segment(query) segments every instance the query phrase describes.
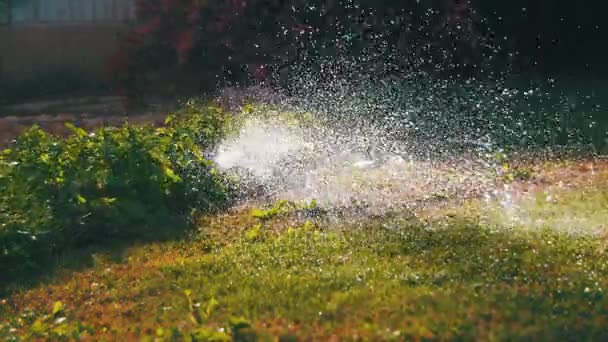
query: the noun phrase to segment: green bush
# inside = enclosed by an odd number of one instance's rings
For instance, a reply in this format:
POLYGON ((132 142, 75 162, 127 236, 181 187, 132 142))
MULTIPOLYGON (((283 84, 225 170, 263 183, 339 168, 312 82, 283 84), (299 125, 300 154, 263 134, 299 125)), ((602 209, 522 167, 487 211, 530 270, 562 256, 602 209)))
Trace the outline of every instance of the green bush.
POLYGON ((12 146, 0 153, 0 268, 9 267, 14 270, 28 269, 39 264, 41 258, 64 249, 112 239, 147 236, 176 223, 181 223, 193 209, 214 210, 226 199, 225 185, 212 163, 204 158, 200 143, 212 144, 220 136, 221 128, 208 126, 221 124, 219 111, 200 107, 195 118, 189 115, 168 120, 168 126, 160 128, 126 126, 119 128, 104 128, 92 133, 68 124, 74 134, 65 139, 50 135, 35 126, 20 136, 12 146))

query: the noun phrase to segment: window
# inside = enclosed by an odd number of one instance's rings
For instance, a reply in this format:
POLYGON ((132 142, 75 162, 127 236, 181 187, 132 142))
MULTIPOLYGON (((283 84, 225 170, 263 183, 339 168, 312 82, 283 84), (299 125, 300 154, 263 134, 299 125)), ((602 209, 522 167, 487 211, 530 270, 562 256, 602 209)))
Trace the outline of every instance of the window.
POLYGON ((50 24, 55 23, 76 23, 99 22, 123 22, 131 20, 134 16, 134 0, 22 0, 12 1, 10 16, 12 23, 19 24, 46 23, 50 24))

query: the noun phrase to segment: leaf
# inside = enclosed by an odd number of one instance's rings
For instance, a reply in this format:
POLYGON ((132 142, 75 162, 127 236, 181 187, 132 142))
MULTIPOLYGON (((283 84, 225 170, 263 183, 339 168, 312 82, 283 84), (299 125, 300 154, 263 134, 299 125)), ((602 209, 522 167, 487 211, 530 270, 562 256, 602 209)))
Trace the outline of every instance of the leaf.
POLYGON ((261 224, 258 224, 246 231, 245 236, 246 239, 251 242, 258 240, 261 234, 261 230, 262 226, 261 224))
POLYGON ((248 114, 250 114, 254 111, 255 107, 251 104, 248 104, 243 107, 243 111, 248 114))
POLYGON ((66 121, 65 126, 73 132, 77 136, 81 138, 87 136, 87 132, 83 129, 75 126, 74 124, 67 122, 66 121))
POLYGON ((257 209, 253 209, 251 213, 252 217, 257 218, 263 220, 269 220, 279 215, 287 214, 285 213, 289 212, 284 208, 290 203, 285 200, 280 200, 274 207, 268 210, 257 209))
POLYGON ((54 318, 56 316, 64 310, 64 306, 61 301, 57 301, 53 304, 53 308, 51 313, 54 318))
POLYGON ((215 298, 211 298, 208 302, 206 307, 205 310, 205 314, 204 318, 208 320, 216 309, 219 307, 219 303, 215 298))
POLYGON ((182 182, 182 179, 174 173, 174 171, 170 168, 165 166, 164 171, 165 176, 174 182, 182 182))
POLYGON ((40 160, 44 163, 48 164, 50 160, 50 158, 48 154, 47 153, 43 153, 40 157, 40 160))
POLYGON ((302 228, 304 230, 314 230, 314 228, 315 228, 313 224, 310 220, 306 220, 302 228))
POLYGON ((267 212, 268 211, 264 210, 258 208, 252 209, 251 216, 255 218, 262 219, 266 217, 267 216, 267 212))
POLYGON ((225 342, 232 341, 232 338, 227 334, 223 332, 219 331, 215 331, 205 328, 200 328, 191 333, 191 338, 195 341, 219 342, 225 342))
POLYGON ((41 334, 47 329, 47 325, 40 319, 37 319, 33 324, 30 329, 31 329, 31 331, 37 334, 41 334))
POLYGON ((189 317, 192 323, 197 325, 201 325, 203 322, 202 318, 201 318, 200 314, 196 308, 192 308, 190 311, 190 313, 189 317))
POLYGON ((82 197, 84 196, 78 195, 76 196, 79 204, 86 204, 87 202, 86 198, 82 197))
POLYGON ((104 205, 110 205, 116 202, 117 200, 117 198, 104 197, 101 199, 104 205))
POLYGON ((240 330, 250 328, 252 327, 251 323, 246 319, 242 317, 231 317, 229 320, 229 325, 234 333, 238 332, 240 330))
POLYGON ((52 329, 53 334, 58 335, 56 336, 66 337, 69 333, 69 328, 68 324, 64 323, 55 323, 57 326, 52 329))
POLYGON ((189 289, 185 289, 184 293, 187 298, 188 303, 189 317, 189 318, 193 324, 199 325, 203 323, 203 321, 197 307, 196 307, 194 302, 191 296, 193 291, 189 289))

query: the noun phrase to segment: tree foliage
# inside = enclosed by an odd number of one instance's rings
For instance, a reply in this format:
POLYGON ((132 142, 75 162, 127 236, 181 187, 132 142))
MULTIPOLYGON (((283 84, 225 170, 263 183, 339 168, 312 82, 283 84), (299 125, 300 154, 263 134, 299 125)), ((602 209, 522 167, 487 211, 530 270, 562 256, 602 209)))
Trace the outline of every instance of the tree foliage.
POLYGON ((199 1, 193 0, 138 0, 137 5, 139 22, 110 63, 110 71, 115 81, 128 95, 136 96, 136 89, 145 82, 137 78, 150 70, 169 69, 191 75, 213 86, 218 80, 241 81, 248 76, 253 76, 260 80, 267 79, 270 74, 297 62, 313 63, 318 57, 344 54, 362 56, 372 60, 381 58, 400 73, 413 68, 453 73, 471 71, 479 66, 488 50, 481 22, 471 2, 432 1, 428 2, 413 1, 323 0, 306 1, 294 0, 199 1))

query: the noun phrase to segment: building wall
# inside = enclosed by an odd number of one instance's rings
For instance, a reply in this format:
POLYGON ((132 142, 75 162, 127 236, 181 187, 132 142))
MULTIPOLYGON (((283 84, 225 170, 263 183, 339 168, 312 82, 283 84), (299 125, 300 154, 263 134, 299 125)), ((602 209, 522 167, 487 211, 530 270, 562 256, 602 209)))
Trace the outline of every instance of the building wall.
POLYGON ((129 29, 130 24, 135 19, 134 0, 14 0, 11 9, 11 22, 6 25, 0 25, 0 80, 18 81, 34 78, 38 75, 42 75, 62 71, 81 73, 87 78, 104 79, 108 59, 116 50, 129 29))
POLYGON ((96 78, 102 80, 105 76, 105 71, 108 59, 117 49, 122 39, 128 32, 128 24, 84 25, 78 25, 35 25, 7 27, 0 27, 0 42, 2 42, 2 51, 0 51, 0 78, 7 80, 16 81, 28 79, 37 75, 64 70, 82 72, 83 76, 96 78))

